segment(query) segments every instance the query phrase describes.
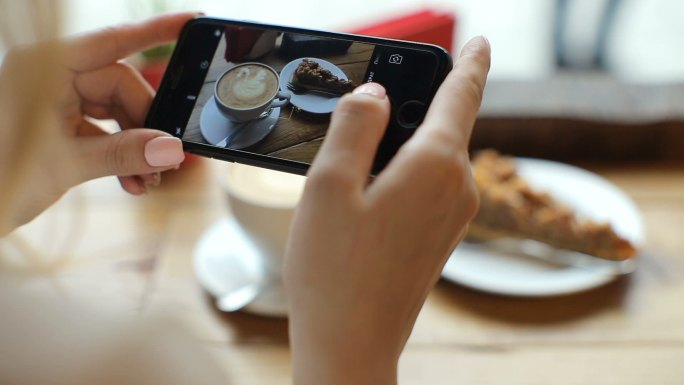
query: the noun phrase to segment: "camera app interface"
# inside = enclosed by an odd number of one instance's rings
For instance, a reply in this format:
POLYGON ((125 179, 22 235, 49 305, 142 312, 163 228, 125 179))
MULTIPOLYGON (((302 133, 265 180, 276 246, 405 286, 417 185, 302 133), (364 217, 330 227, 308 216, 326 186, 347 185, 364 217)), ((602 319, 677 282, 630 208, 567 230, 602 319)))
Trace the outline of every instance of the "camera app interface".
POLYGON ((401 138, 411 134, 424 114, 424 101, 428 98, 437 63, 433 54, 428 52, 292 33, 235 26, 231 26, 213 31, 217 45, 212 59, 203 63, 206 75, 181 138, 187 141, 307 163, 312 162, 326 134, 331 115, 341 96, 363 83, 373 81, 383 84, 387 88, 393 109, 394 135, 401 138))

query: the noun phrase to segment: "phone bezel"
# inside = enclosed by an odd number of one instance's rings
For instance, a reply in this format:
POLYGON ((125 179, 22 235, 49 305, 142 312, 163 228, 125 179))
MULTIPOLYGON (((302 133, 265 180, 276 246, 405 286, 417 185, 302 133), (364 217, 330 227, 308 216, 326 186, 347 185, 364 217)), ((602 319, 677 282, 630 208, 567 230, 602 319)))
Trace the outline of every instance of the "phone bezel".
MULTIPOLYGON (((446 50, 436 45, 399 40, 310 29, 240 20, 222 19, 206 17, 198 17, 185 24, 179 36, 177 43, 161 82, 157 93, 150 107, 146 120, 146 127, 159 129, 173 135, 175 131, 174 127, 155 127, 155 117, 161 112, 163 96, 169 92, 172 74, 179 65, 183 65, 185 59, 183 49, 191 29, 197 25, 204 25, 224 28, 231 25, 279 31, 289 33, 307 34, 319 37, 349 40, 357 42, 427 51, 435 55, 438 65, 430 90, 430 95, 426 103, 430 104, 438 88, 452 67, 452 58, 446 50)), ((235 162, 287 172, 304 175, 310 167, 309 163, 284 159, 240 150, 221 148, 211 145, 182 140, 184 151, 198 155, 226 161, 235 162)))

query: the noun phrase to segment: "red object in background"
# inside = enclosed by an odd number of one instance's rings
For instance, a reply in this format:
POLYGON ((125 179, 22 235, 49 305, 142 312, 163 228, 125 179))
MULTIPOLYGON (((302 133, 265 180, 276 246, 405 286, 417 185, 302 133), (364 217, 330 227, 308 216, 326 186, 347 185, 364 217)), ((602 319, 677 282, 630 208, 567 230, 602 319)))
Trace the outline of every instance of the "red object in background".
POLYGON ((436 10, 426 9, 403 16, 378 22, 378 23, 362 27, 353 28, 348 32, 356 34, 405 40, 420 42, 438 45, 446 49, 451 52, 455 48, 454 36, 456 25, 456 19, 455 14, 436 10))
POLYGON ((252 28, 243 27, 239 27, 229 27, 225 29, 224 37, 226 41, 226 48, 224 56, 226 61, 235 63, 242 62, 244 58, 248 56, 258 39, 263 35, 264 31, 252 28))
POLYGON ((168 63, 166 60, 160 60, 147 63, 139 69, 140 72, 144 79, 156 90, 157 90, 160 84, 168 63))

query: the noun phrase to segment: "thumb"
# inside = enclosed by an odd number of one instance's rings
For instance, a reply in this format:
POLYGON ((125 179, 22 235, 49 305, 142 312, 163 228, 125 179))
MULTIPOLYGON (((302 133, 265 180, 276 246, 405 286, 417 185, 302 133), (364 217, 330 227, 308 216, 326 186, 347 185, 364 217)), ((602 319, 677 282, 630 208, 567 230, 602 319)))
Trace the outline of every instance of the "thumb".
POLYGON ((77 139, 77 153, 83 169, 82 180, 87 180, 110 175, 125 176, 151 174, 175 168, 185 159, 181 140, 158 130, 148 129, 129 129, 110 135, 85 136, 77 139))
POLYGON ((335 178, 343 178, 345 182, 350 182, 352 186, 361 189, 366 185, 367 181, 377 149, 389 122, 390 108, 389 102, 384 88, 376 83, 366 83, 356 88, 353 92, 342 97, 333 113, 327 135, 321 148, 309 172, 310 178, 322 174, 335 178))

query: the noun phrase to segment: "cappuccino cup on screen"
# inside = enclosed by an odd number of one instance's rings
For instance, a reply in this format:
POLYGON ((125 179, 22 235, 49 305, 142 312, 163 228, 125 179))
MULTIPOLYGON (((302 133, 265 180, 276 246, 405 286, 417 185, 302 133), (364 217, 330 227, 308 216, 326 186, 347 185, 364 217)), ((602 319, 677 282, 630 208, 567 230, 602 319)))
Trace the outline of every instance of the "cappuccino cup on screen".
POLYGON ((274 69, 264 64, 255 62, 250 62, 237 65, 224 72, 218 79, 215 85, 214 98, 219 110, 226 118, 238 123, 250 121, 258 118, 269 112, 272 108, 285 106, 289 103, 290 93, 279 91, 279 75, 274 69))
POLYGON ((220 177, 222 188, 224 192, 232 215, 259 252, 265 272, 268 278, 275 281, 280 280, 285 250, 291 223, 295 211, 303 191, 306 177, 240 164, 226 164, 220 177))

